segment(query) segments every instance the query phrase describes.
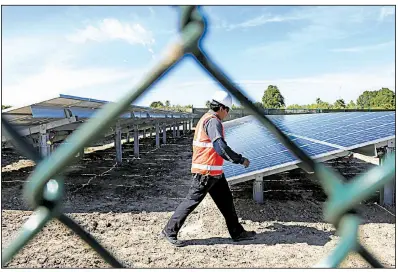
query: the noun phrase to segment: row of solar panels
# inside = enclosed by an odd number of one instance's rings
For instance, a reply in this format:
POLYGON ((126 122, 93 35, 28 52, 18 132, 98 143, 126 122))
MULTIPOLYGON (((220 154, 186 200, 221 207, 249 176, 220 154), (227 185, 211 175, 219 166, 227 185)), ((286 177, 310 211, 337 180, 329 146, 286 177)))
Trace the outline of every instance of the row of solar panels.
MULTIPOLYGON (((123 114, 119 117, 123 119, 134 118, 182 118, 190 115, 186 114, 177 112, 156 112, 148 110, 144 111, 139 111, 133 110, 123 114)), ((63 108, 48 107, 36 106, 31 106, 32 118, 65 118, 65 112, 63 108)), ((77 107, 70 107, 66 109, 70 115, 78 116, 81 118, 91 118, 97 109, 93 109, 77 107)))
MULTIPOLYGON (((385 141, 395 138, 395 112, 350 112, 346 113, 330 113, 299 115, 269 116, 270 120, 286 134, 301 148, 309 155, 314 158, 320 158, 331 155, 385 141)), ((224 166, 225 175, 229 181, 266 172, 279 167, 297 164, 299 160, 267 130, 258 120, 251 116, 230 121, 225 123, 226 141, 237 152, 250 159, 251 163, 250 167, 244 169, 242 166, 226 162, 224 166)))
MULTIPOLYGON (((60 97, 48 100, 28 106, 14 109, 4 110, 3 114, 5 118, 15 125, 21 125, 26 126, 38 124, 61 118, 66 118, 70 116, 76 116, 83 119, 92 117, 95 112, 106 104, 111 102, 106 101, 74 96, 60 94, 60 97)), ((191 118, 195 115, 189 113, 162 110, 139 106, 131 105, 128 110, 118 118, 124 119, 133 118, 191 118)))

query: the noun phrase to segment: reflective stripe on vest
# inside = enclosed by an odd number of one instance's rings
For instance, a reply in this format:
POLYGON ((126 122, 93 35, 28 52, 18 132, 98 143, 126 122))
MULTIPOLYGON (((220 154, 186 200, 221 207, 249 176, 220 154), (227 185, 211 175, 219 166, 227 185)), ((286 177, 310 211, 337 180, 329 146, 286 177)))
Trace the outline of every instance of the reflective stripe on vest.
MULTIPOLYGON (((199 121, 197 125, 197 129, 195 132, 193 143, 193 154, 191 172, 194 173, 199 173, 199 174, 215 176, 223 173, 222 166, 224 161, 222 157, 216 152, 210 139, 206 133, 204 129, 204 123, 212 118, 218 118, 210 113, 205 113, 199 121)), ((224 128, 223 130, 223 136, 224 134, 224 128)))
POLYGON ((206 165, 196 164, 192 164, 192 168, 195 168, 203 170, 222 170, 222 166, 216 166, 206 165))
POLYGON ((208 147, 212 148, 213 146, 213 144, 212 143, 202 142, 201 142, 194 140, 193 143, 194 146, 203 147, 208 147))

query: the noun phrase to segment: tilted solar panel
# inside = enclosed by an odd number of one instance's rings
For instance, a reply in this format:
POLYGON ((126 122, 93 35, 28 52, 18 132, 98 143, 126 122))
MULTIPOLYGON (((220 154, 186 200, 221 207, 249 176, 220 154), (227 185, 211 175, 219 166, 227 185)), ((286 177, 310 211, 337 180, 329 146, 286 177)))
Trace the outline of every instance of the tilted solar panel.
MULTIPOLYGON (((389 139, 395 138, 395 112, 344 112, 342 113, 331 113, 296 115, 269 116, 270 120, 281 129, 310 156, 314 158, 319 158, 327 156, 389 139)), ((224 169, 226 177, 230 180, 242 176, 265 172, 275 168, 298 163, 297 159, 261 124, 252 115, 231 121, 225 122, 226 140, 229 146, 246 157, 251 161, 250 167, 245 169, 243 166, 225 162, 224 169)))
POLYGON ((395 112, 355 112, 351 113, 338 113, 335 117, 334 114, 325 114, 326 116, 320 120, 314 120, 315 122, 310 125, 300 124, 293 125, 287 130, 294 134, 320 141, 345 147, 351 147, 380 140, 384 138, 394 136, 395 134, 395 112))

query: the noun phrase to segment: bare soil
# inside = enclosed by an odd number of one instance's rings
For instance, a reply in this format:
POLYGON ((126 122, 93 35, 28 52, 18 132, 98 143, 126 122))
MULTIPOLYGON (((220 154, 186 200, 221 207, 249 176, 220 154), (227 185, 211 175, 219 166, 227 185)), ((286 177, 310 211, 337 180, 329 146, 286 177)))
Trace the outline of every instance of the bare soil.
MULTIPOLYGON (((104 246, 109 250, 127 267, 142 268, 306 268, 314 266, 331 252, 339 241, 335 228, 323 220, 322 209, 326 197, 321 188, 309 180, 300 169, 265 178, 265 204, 257 204, 252 199, 252 188, 250 182, 232 186, 238 216, 246 229, 258 232, 256 240, 234 243, 229 237, 224 220, 209 196, 204 200, 187 220, 180 233, 180 238, 188 242, 188 247, 174 248, 159 237, 160 231, 188 191, 190 182, 191 145, 192 134, 175 139, 168 135, 168 142, 159 149, 155 148, 153 138, 140 141, 141 157, 136 159, 133 154, 133 145, 129 143, 123 144, 123 166, 115 166, 115 153, 112 148, 85 154, 84 158, 69 168, 65 180, 64 212, 87 230, 104 246)), ((106 268, 110 266, 76 235, 57 220, 53 220, 4 267, 11 268, 106 268)), ((26 178, 34 170, 35 164, 11 149, 2 151, 2 251, 12 242, 21 226, 33 212, 25 203, 21 195, 26 178)), ((360 241, 387 267, 395 267, 395 216, 373 203, 377 200, 377 192, 371 199, 357 208, 363 219, 360 229, 360 241)), ((372 166, 354 159, 349 161, 339 160, 327 163, 348 178, 361 173, 372 166)), ((340 266, 347 268, 364 268, 370 267, 358 254, 351 254, 340 266)), ((393 208, 385 207, 393 212, 393 208)))

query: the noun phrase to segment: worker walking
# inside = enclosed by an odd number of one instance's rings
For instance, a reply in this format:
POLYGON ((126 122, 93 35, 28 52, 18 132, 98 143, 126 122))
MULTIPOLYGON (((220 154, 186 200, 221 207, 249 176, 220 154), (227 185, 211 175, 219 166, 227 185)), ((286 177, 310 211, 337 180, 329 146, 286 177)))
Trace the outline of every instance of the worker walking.
POLYGON ((235 209, 231 192, 229 188, 228 183, 223 172, 223 162, 225 160, 248 167, 250 163, 248 159, 236 153, 229 147, 225 141, 224 129, 221 121, 226 118, 232 105, 232 98, 230 94, 224 91, 217 91, 214 95, 210 105, 210 110, 202 116, 196 127, 193 142, 193 154, 191 170, 192 174, 192 182, 188 194, 184 200, 177 208, 162 231, 161 236, 175 246, 180 247, 186 244, 182 241, 177 239, 178 233, 189 215, 201 202, 205 197, 208 192, 218 208, 221 212, 225 220, 231 238, 235 241, 253 239, 256 234, 254 231, 246 231, 239 222, 235 209))

